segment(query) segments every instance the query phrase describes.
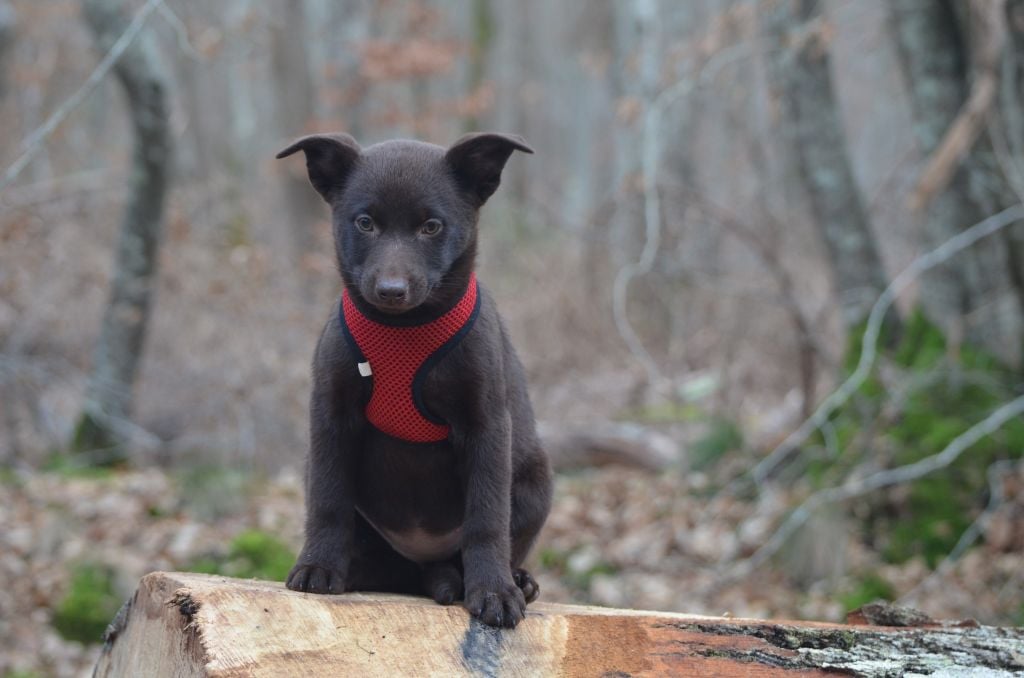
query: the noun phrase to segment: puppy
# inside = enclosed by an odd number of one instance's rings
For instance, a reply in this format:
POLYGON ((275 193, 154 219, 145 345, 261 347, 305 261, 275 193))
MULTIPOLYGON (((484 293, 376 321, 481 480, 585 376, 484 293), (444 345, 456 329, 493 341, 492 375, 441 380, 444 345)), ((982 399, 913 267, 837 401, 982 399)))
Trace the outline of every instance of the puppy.
POLYGON ((307 463, 305 544, 287 580, 288 589, 316 593, 368 590, 426 594, 442 605, 461 600, 471 614, 492 627, 515 627, 540 589, 522 565, 550 509, 551 468, 538 440, 524 374, 493 300, 474 275, 479 210, 499 186, 502 170, 513 151, 533 152, 519 136, 482 133, 465 135, 448 149, 418 141, 392 140, 363 149, 346 134, 304 136, 278 154, 279 159, 303 150, 311 183, 331 208, 336 255, 344 285, 343 297, 333 306, 314 353, 311 404, 311 447, 307 463))

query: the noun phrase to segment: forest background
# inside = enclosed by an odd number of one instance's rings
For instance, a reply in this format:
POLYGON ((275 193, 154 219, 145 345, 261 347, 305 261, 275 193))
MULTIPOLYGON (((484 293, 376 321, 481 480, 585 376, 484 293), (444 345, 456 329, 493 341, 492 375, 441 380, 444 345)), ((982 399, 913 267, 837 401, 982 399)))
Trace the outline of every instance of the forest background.
POLYGON ((0 591, 0 675, 76 675, 91 665, 101 630, 140 576, 154 569, 192 569, 282 579, 300 542, 310 354, 339 288, 326 208, 308 184, 301 162, 272 159, 292 138, 309 132, 346 131, 365 144, 405 136, 447 145, 470 129, 520 133, 538 152, 513 158, 482 219, 481 278, 494 293, 529 375, 535 409, 558 472, 555 510, 533 558, 545 599, 735 615, 832 619, 875 597, 901 601, 933 615, 1024 625, 1024 121, 1024 0, 656 0, 568 2, 473 0, 137 0, 0 1, 0 527, 0 579, 23 582, 0 591))

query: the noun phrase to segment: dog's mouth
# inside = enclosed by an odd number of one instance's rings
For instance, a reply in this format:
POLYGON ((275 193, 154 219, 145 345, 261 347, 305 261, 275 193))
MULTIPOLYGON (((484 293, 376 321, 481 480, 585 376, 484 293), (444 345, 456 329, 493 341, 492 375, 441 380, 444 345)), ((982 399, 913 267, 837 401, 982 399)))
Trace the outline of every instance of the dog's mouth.
POLYGON ((370 302, 376 309, 384 313, 392 315, 398 315, 412 310, 420 304, 415 304, 391 300, 381 300, 375 299, 370 302))

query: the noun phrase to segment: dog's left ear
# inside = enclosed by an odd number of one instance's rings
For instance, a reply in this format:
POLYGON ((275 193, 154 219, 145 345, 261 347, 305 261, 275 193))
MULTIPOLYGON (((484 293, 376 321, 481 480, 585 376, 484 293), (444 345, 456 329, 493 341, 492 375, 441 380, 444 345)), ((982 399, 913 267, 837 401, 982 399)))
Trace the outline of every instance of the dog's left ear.
POLYGON ((351 171, 361 156, 361 150, 357 142, 347 133, 310 135, 300 138, 275 156, 279 159, 287 157, 301 150, 305 152, 307 169, 310 181, 314 187, 328 203, 332 203, 333 199, 340 194, 351 171))
POLYGON ((513 151, 518 150, 529 154, 534 152, 520 136, 494 133, 472 133, 462 137, 447 150, 445 158, 462 188, 475 198, 477 207, 481 207, 499 186, 503 168, 513 151))

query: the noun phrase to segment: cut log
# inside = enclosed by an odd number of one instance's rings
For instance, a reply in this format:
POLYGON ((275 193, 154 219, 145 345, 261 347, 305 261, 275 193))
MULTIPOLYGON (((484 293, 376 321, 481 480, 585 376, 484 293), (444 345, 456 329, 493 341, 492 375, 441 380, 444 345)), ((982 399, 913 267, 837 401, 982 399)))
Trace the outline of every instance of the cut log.
POLYGON ((661 472, 679 463, 682 457, 679 443, 664 433, 636 424, 616 422, 594 422, 586 426, 574 426, 540 422, 538 429, 543 446, 547 452, 555 469, 560 471, 609 466, 624 466, 655 472, 661 472))
POLYGON ((704 676, 846 675, 893 676, 913 674, 1009 676, 1024 672, 1024 630, 959 624, 906 627, 762 621, 539 603, 529 606, 527 618, 515 630, 495 630, 472 620, 460 606, 444 607, 426 599, 383 594, 312 595, 289 591, 278 583, 195 574, 155 573, 146 576, 109 629, 95 676, 275 676, 704 676))

